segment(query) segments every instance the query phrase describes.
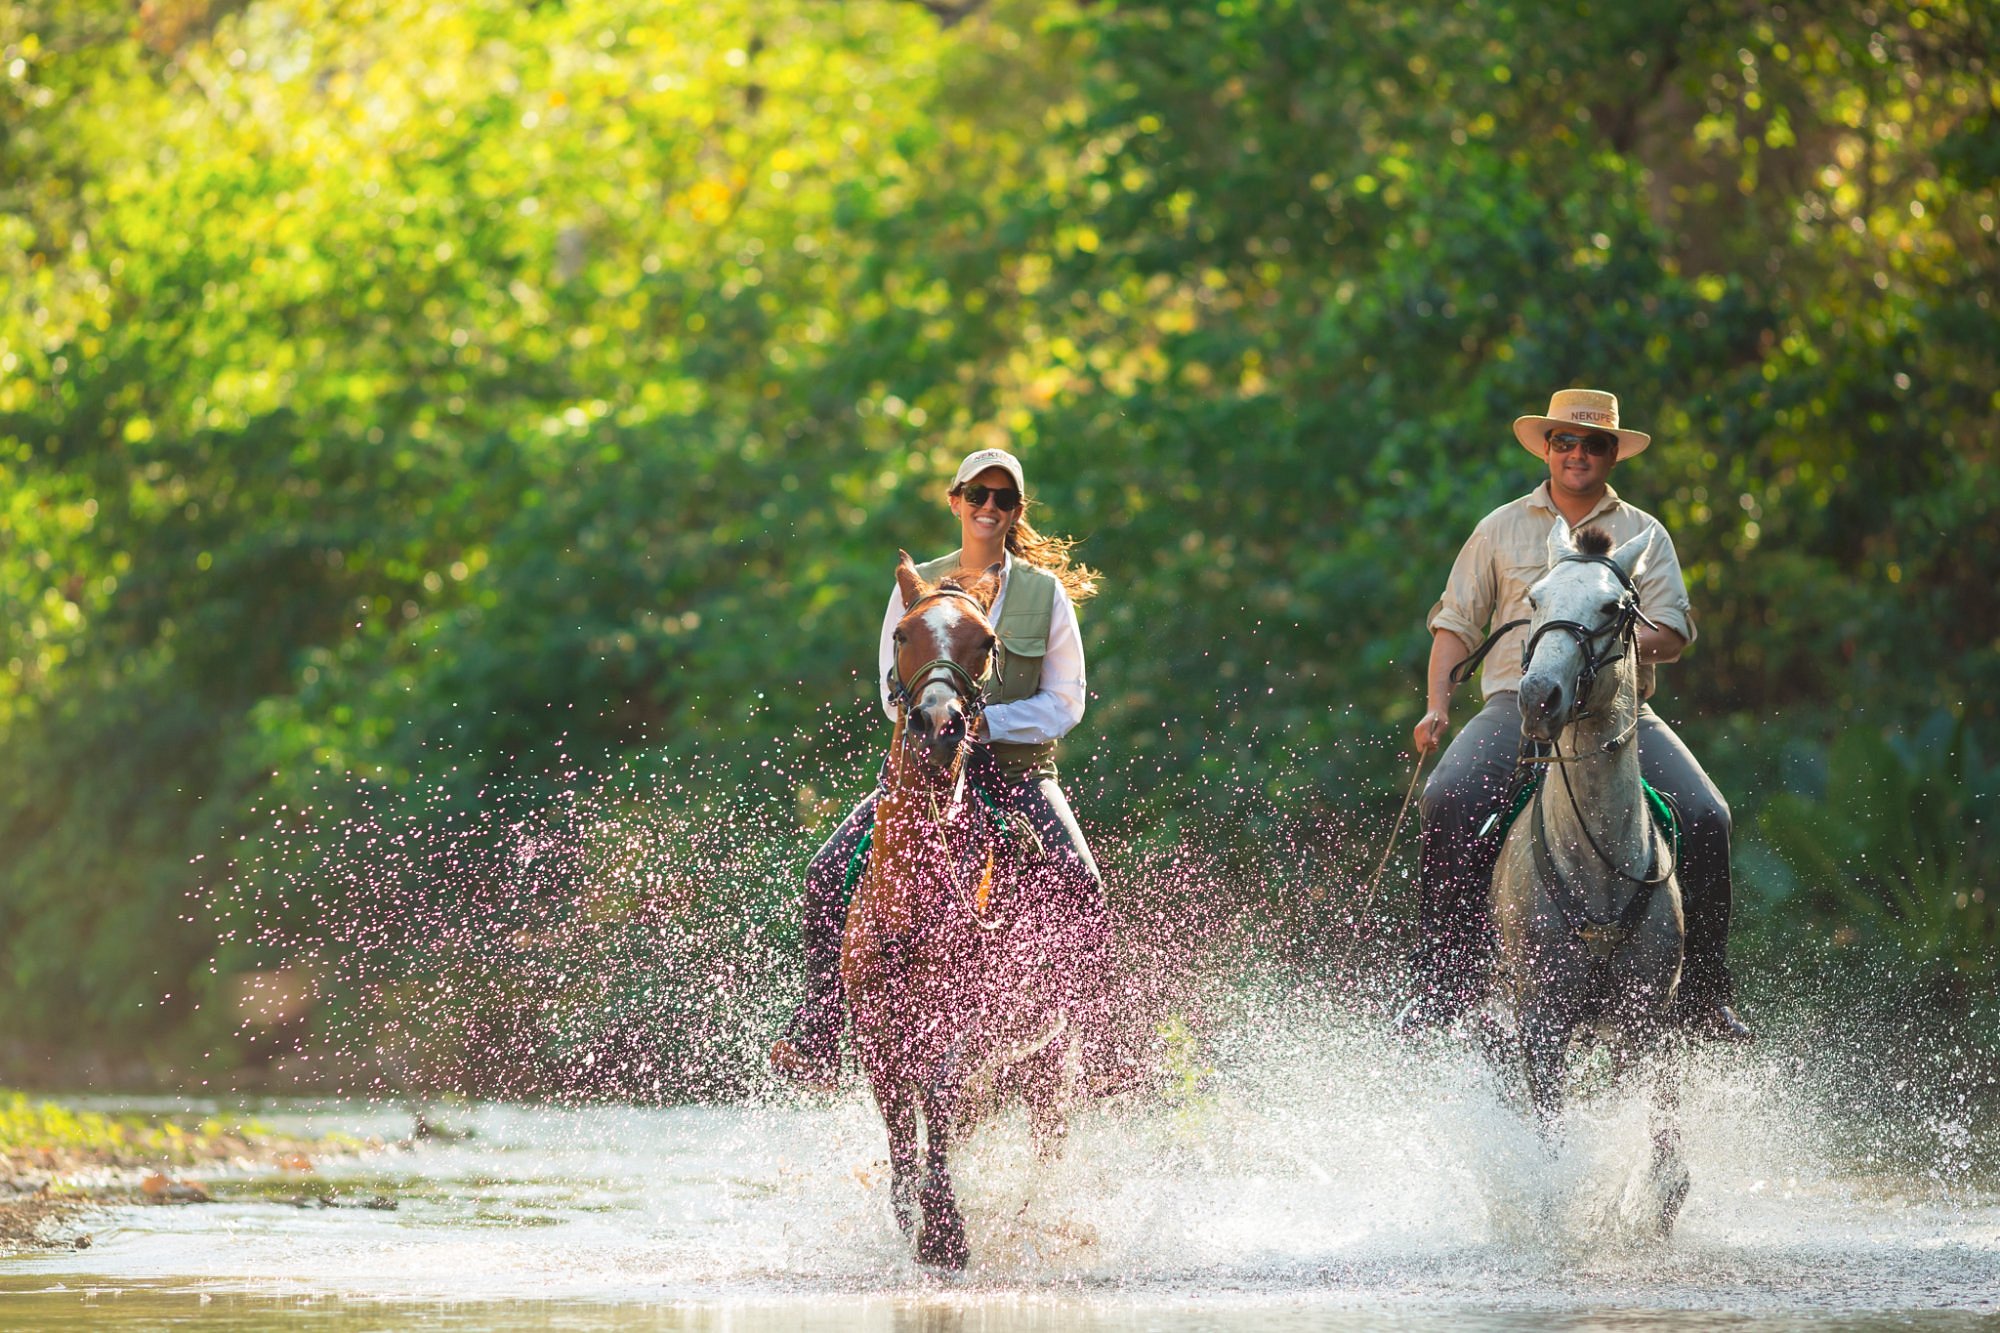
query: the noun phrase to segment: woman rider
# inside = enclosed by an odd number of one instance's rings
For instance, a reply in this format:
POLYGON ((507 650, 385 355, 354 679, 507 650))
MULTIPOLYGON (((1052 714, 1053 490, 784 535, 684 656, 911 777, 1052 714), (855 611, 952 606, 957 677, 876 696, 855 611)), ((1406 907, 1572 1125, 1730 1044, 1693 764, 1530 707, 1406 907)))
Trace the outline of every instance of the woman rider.
MULTIPOLYGON (((1028 522, 1023 468, 1011 452, 984 448, 964 458, 946 498, 961 527, 960 549, 917 567, 927 582, 1001 563, 1004 577, 990 612, 998 642, 985 690, 986 705, 973 726, 973 777, 994 801, 1025 818, 1038 833, 1046 859, 1041 868, 1074 906, 1100 922, 1105 912, 1098 868, 1057 780, 1056 745, 1084 716, 1086 671, 1075 606, 1096 593, 1096 573, 1070 560, 1071 541, 1038 533, 1028 522)), ((839 1035, 846 1019, 840 980, 841 944, 852 885, 849 871, 856 849, 873 824, 880 786, 856 807, 813 858, 807 870, 802 924, 808 993, 769 1055, 773 1070, 807 1085, 830 1086, 839 1071, 839 1035)), ((893 632, 906 611, 899 587, 892 592, 882 628, 878 664, 885 712, 897 714, 886 684, 894 658, 893 632)))

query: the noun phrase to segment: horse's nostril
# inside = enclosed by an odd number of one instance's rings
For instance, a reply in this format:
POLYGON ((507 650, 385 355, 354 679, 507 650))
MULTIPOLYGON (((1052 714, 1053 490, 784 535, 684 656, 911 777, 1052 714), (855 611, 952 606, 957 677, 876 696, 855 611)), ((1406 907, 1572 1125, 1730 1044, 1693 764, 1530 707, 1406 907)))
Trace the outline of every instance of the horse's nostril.
POLYGON ((1544 713, 1553 713, 1560 707, 1562 699, 1562 687, 1558 685, 1551 688, 1544 705, 1544 713))

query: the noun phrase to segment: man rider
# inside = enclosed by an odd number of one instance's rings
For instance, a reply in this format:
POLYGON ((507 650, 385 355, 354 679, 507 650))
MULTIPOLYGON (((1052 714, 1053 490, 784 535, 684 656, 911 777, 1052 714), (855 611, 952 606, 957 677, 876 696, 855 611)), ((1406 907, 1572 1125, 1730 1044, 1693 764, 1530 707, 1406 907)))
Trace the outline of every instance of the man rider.
MULTIPOLYGON (((1641 708, 1637 737, 1643 776, 1677 806, 1683 826, 1679 878, 1686 917, 1686 955, 1674 1018, 1696 1034, 1743 1041, 1752 1034, 1732 1010, 1733 988, 1725 957, 1731 910, 1730 815, 1728 805, 1679 737, 1650 707, 1656 665, 1676 661, 1695 636, 1693 613, 1670 536, 1654 517, 1622 501, 1607 482, 1616 464, 1645 450, 1650 436, 1620 427, 1616 396, 1591 389, 1554 393, 1546 416, 1523 416, 1513 423, 1518 443, 1547 463, 1549 477, 1532 492, 1495 510, 1479 523, 1454 562, 1444 593, 1426 618, 1434 637, 1429 661, 1427 711, 1414 730, 1417 752, 1427 754, 1449 730, 1453 670, 1475 653, 1491 626, 1530 616, 1526 592, 1546 570, 1546 539, 1555 522, 1605 529, 1615 544, 1650 532, 1652 548, 1637 580, 1643 611, 1657 626, 1636 628, 1641 708)), ((1487 898, 1501 837, 1484 828, 1506 800, 1521 741, 1518 695, 1523 627, 1498 637, 1482 666, 1483 707, 1446 749, 1423 792, 1417 992, 1397 1019, 1400 1031, 1413 1032, 1451 1022, 1480 996, 1491 949, 1487 898)))

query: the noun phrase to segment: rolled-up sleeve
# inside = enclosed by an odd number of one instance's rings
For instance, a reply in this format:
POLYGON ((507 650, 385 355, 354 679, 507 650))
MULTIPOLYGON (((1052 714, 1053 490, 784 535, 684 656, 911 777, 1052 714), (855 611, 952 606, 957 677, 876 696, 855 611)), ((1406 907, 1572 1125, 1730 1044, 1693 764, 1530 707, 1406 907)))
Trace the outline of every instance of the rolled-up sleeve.
POLYGON ((1648 554, 1634 582, 1639 592, 1642 611, 1655 622, 1674 631, 1690 644, 1695 640, 1697 631, 1691 601, 1687 592, 1683 574, 1671 537, 1664 528, 1656 523, 1651 530, 1648 554))
POLYGON ((1016 702, 990 704, 984 709, 989 741, 1035 744, 1059 739, 1075 727, 1084 716, 1086 696, 1086 665, 1076 611, 1065 590, 1057 586, 1048 640, 1038 687, 1034 694, 1016 702))
POLYGON ((1444 592, 1428 613, 1425 626, 1432 631, 1446 630, 1462 640, 1469 652, 1477 648, 1492 617, 1497 596, 1497 578, 1491 540, 1485 523, 1476 528, 1459 553, 1450 572, 1444 592))

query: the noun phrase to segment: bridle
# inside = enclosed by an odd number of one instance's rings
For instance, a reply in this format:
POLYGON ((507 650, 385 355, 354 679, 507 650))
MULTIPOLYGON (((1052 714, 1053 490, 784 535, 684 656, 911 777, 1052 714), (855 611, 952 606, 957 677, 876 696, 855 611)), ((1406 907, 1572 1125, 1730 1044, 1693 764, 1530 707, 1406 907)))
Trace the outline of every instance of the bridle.
MULTIPOLYGON (((1675 875, 1679 848, 1670 842, 1663 865, 1654 873, 1640 877, 1611 859, 1599 845, 1575 797, 1565 766, 1585 756, 1560 753, 1559 738, 1543 753, 1524 739, 1517 761, 1516 784, 1527 779, 1527 771, 1534 765, 1556 765, 1580 829, 1596 858, 1618 877, 1640 888, 1618 913, 1603 921, 1589 915, 1563 879, 1548 846, 1546 816, 1541 800, 1547 783, 1537 781, 1532 799, 1536 824, 1531 841, 1538 872, 1544 876, 1552 901, 1567 928, 1594 951, 1592 986, 1602 985, 1608 961, 1643 917, 1657 887, 1675 875)), ((1635 640, 1637 624, 1660 628, 1640 610, 1638 590, 1629 574, 1608 556, 1573 551, 1560 557, 1556 563, 1600 564, 1613 572, 1624 592, 1609 621, 1594 627, 1570 620, 1550 620, 1537 627, 1523 646, 1522 665, 1525 673, 1542 636, 1555 630, 1572 635, 1585 659, 1575 685, 1579 702, 1588 698, 1600 673, 1619 662, 1635 640)), ((1465 683, 1504 634, 1533 622, 1524 618, 1500 624, 1450 676, 1453 685, 1465 683)), ((1630 727, 1599 747, 1598 753, 1613 754, 1637 731, 1637 712, 1630 727)), ((1590 715, 1581 709, 1571 714, 1571 721, 1590 715)))
MULTIPOLYGON (((907 683, 902 679, 893 657, 886 676, 889 703, 900 711, 906 711, 920 690, 925 687, 936 673, 944 672, 946 681, 966 706, 968 723, 985 707, 981 681, 964 665, 950 658, 938 658, 921 666, 907 683)), ((905 615, 934 600, 951 597, 959 598, 973 606, 983 620, 986 609, 969 593, 956 587, 939 587, 919 599, 906 610, 905 615)))
MULTIPOLYGON (((1660 627, 1640 610, 1638 590, 1627 571, 1606 555, 1573 553, 1562 556, 1557 563, 1598 564, 1612 571, 1624 591, 1610 619, 1595 628, 1572 620, 1550 620, 1537 627, 1523 645, 1522 667, 1525 674, 1542 637, 1555 630, 1572 635, 1585 660, 1574 685, 1579 705, 1591 697, 1599 673, 1621 661, 1635 637, 1638 623, 1654 629, 1660 627)), ((1616 751, 1630 730, 1605 745, 1606 753, 1616 751)), ((1572 720, 1588 717, 1590 712, 1581 708, 1571 714, 1572 720)), ((1515 625, 1531 622, 1515 621, 1515 625)))
MULTIPOLYGON (((1550 898, 1569 930, 1594 951, 1592 985, 1600 987, 1609 958, 1624 943, 1650 906, 1654 890, 1675 876, 1679 850, 1670 842, 1651 873, 1636 874, 1610 857, 1598 842, 1572 788, 1566 766, 1583 755, 1560 753, 1560 735, 1548 744, 1549 753, 1531 752, 1525 741, 1517 765, 1545 764, 1556 766, 1579 829, 1597 860, 1619 878, 1639 888, 1612 917, 1600 920, 1590 915, 1563 879, 1548 845, 1547 814, 1542 802, 1547 783, 1538 784, 1533 798, 1535 825, 1531 845, 1538 871, 1548 885, 1550 898)), ((1636 587, 1626 571, 1607 556, 1571 552, 1557 562, 1599 564, 1611 570, 1625 591, 1610 619, 1596 628, 1567 620, 1550 620, 1538 627, 1523 646, 1524 673, 1542 636, 1551 631, 1567 632, 1576 640, 1585 660, 1574 687, 1579 704, 1590 698, 1599 674, 1619 662, 1635 643, 1637 624, 1659 627, 1641 611, 1636 587)), ((1637 730, 1637 710, 1631 723, 1622 733, 1598 747, 1601 754, 1615 753, 1637 730)), ((1590 716, 1581 706, 1570 721, 1590 716)))
MULTIPOLYGON (((918 668, 907 682, 903 680, 893 659, 886 675, 887 695, 902 721, 896 755, 898 773, 908 744, 908 712, 918 693, 941 674, 965 707, 966 723, 951 765, 952 793, 945 810, 939 808, 935 791, 925 788, 931 823, 947 867, 957 862, 944 830, 949 818, 956 816, 966 783, 966 748, 973 730, 972 724, 984 709, 986 701, 980 679, 964 665, 951 658, 937 658, 918 668)), ((985 912, 986 887, 991 885, 994 867, 990 850, 981 886, 964 895, 972 921, 985 932, 999 931, 1007 922, 988 917, 985 912)), ((983 620, 987 609, 971 594, 955 586, 938 586, 906 609, 906 616, 930 601, 954 596, 971 604, 983 620)), ((1009 830, 1005 817, 992 810, 992 802, 981 790, 980 799, 999 821, 1003 834, 1009 830)), ((1040 843, 1029 827, 1027 836, 1040 843)))
MULTIPOLYGON (((1585 659, 1574 685, 1576 699, 1580 702, 1589 699, 1599 675, 1622 659, 1640 623, 1656 630, 1660 627, 1640 610, 1638 591, 1629 574, 1609 556, 1574 552, 1560 557, 1556 563, 1599 564, 1611 571, 1625 591, 1609 621, 1594 627, 1570 620, 1550 620, 1537 627, 1522 646, 1522 669, 1525 674, 1542 637, 1555 630, 1572 635, 1585 659)), ((1521 617, 1498 626, 1476 650, 1449 673, 1453 685, 1467 682, 1485 657, 1505 634, 1534 622, 1521 617)), ((1517 762, 1521 764, 1558 764, 1572 762, 1577 756, 1563 756, 1551 746, 1551 753, 1532 752, 1525 744, 1517 762)), ((1636 716, 1633 725, 1600 747, 1602 753, 1615 753, 1633 733, 1636 726, 1636 716)), ((1582 707, 1570 715, 1572 721, 1592 715, 1582 707)))

